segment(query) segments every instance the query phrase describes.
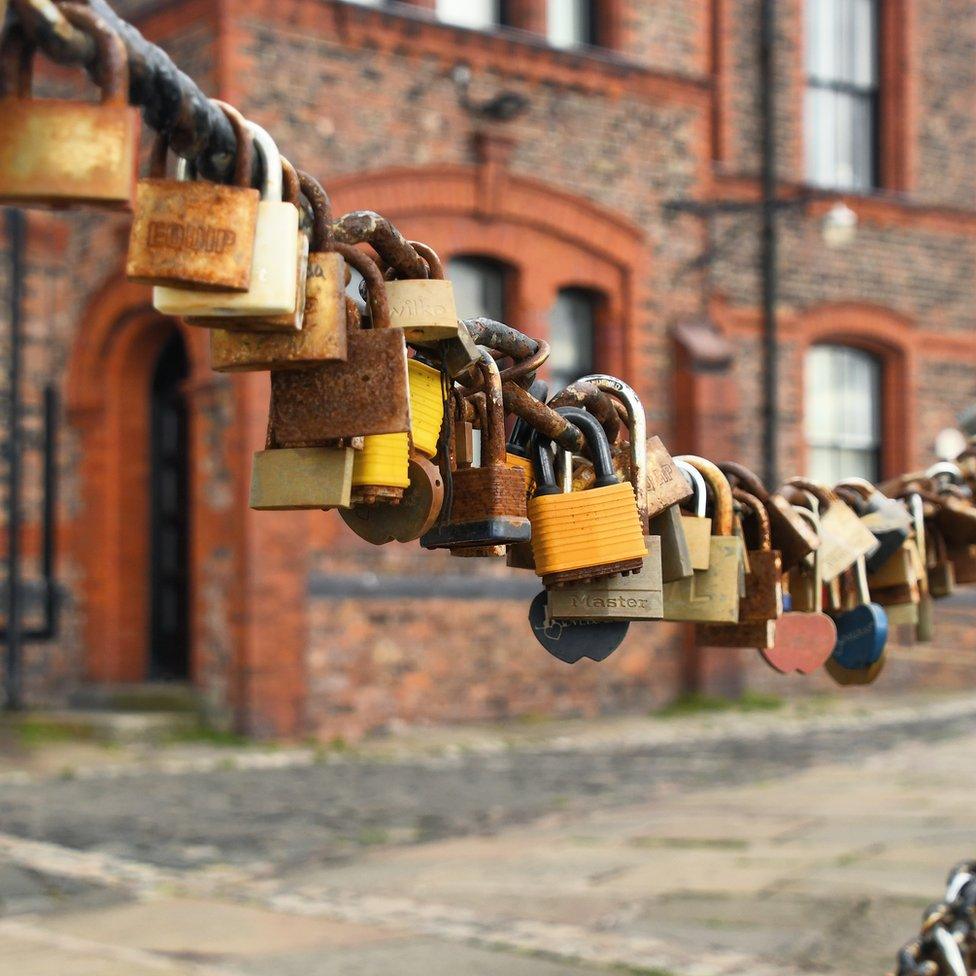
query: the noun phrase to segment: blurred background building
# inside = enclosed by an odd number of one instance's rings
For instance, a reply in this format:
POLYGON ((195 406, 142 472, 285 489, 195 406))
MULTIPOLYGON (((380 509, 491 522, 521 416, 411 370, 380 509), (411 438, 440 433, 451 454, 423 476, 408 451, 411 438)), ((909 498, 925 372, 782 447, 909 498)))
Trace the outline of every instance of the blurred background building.
MULTIPOLYGON (((973 271, 976 246, 974 3, 968 0, 419 0, 412 4, 329 0, 170 0, 124 4, 120 9, 203 85, 273 132, 287 158, 321 177, 337 210, 377 209, 447 260, 463 317, 486 313, 553 343, 547 379, 557 386, 594 369, 624 376, 645 398, 649 424, 673 450, 741 459, 759 471, 877 478, 931 462, 935 440, 976 398, 973 271), (775 340, 774 411, 764 410, 764 337, 775 340)), ((333 514, 249 512, 247 498, 251 453, 263 445, 268 397, 266 375, 225 377, 209 371, 207 334, 155 314, 147 288, 126 282, 122 269, 128 226, 125 218, 31 213, 23 246, 24 546, 28 628, 42 616, 44 390, 60 395, 56 575, 63 605, 56 640, 28 640, 23 653, 24 698, 31 703, 83 700, 161 680, 189 685, 219 714, 254 734, 351 735, 403 721, 449 721, 648 708, 693 685, 728 690, 758 681, 817 688, 817 682, 780 678, 738 651, 691 653, 679 627, 640 626, 608 662, 567 667, 547 657, 529 634, 525 611, 537 581, 493 562, 360 544, 333 514)), ((896 653, 884 683, 959 682, 952 657, 974 647, 967 606, 943 606, 935 649, 896 653)), ((0 291, 7 316, 11 261, 3 260, 0 291)), ((51 85, 76 85, 76 77, 44 68, 51 85)))

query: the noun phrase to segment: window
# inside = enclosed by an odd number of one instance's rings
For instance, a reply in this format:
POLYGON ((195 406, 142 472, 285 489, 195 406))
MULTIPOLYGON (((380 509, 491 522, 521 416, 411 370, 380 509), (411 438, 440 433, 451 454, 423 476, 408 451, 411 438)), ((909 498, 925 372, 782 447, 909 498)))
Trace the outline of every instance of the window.
POLYGON ((550 358, 548 362, 551 393, 560 390, 580 377, 593 372, 596 316, 599 298, 595 293, 580 288, 567 288, 560 291, 550 316, 549 326, 550 358))
POLYGON ((881 365, 875 357, 858 349, 836 345, 822 345, 811 348, 807 353, 805 367, 805 428, 809 454, 808 468, 811 478, 832 484, 846 477, 859 476, 875 482, 880 478, 881 423, 881 365))
POLYGON ((477 29, 485 29, 502 23, 501 0, 436 0, 436 12, 438 17, 445 22, 459 26, 477 29))
POLYGON ((571 48, 596 44, 593 4, 592 0, 547 0, 547 38, 554 47, 571 48))
POLYGON ((486 317, 500 321, 505 321, 507 273, 505 265, 492 259, 472 256, 456 257, 449 261, 444 273, 453 283, 458 316, 462 319, 486 317))
POLYGON ((807 179, 813 184, 840 189, 867 189, 878 184, 878 0, 806 0, 806 52, 805 143, 807 179))

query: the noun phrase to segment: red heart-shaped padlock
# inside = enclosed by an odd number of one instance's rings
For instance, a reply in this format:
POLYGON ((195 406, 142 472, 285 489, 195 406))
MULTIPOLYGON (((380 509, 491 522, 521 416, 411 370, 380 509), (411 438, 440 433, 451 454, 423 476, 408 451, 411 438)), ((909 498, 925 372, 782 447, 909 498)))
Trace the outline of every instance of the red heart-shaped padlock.
POLYGON ((771 666, 782 673, 798 672, 808 674, 823 666, 830 657, 836 643, 836 626, 831 618, 821 613, 787 612, 777 622, 774 647, 760 652, 771 666))

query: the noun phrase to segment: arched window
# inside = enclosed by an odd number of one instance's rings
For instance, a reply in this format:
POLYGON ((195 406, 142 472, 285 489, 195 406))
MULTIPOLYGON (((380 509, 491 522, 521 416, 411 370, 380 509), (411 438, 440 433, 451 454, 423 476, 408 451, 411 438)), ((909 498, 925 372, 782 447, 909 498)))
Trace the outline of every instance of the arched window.
POLYGON ((508 299, 508 268, 502 262, 479 256, 460 256, 450 259, 445 270, 446 275, 453 283, 457 312, 461 319, 469 319, 482 316, 505 322, 508 299))
POLYGON ((549 338, 551 349, 549 363, 549 380, 553 391, 561 389, 581 376, 593 372, 595 361, 595 339, 597 314, 601 298, 598 293, 583 288, 564 288, 559 291, 549 319, 549 338))
POLYGON ((808 450, 808 473, 812 478, 833 483, 845 477, 859 476, 875 482, 880 477, 881 439, 881 365, 877 358, 862 350, 845 345, 815 345, 807 352, 805 364, 805 427, 808 450))

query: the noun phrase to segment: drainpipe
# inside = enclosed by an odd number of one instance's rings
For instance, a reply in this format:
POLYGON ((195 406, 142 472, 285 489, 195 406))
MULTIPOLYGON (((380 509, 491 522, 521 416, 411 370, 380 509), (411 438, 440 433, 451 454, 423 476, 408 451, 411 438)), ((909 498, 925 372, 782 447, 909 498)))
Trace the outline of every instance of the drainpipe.
POLYGON ((6 710, 19 711, 22 705, 22 621, 20 561, 21 501, 20 388, 21 342, 25 225, 23 212, 16 208, 8 208, 6 222, 10 261, 10 293, 9 302, 10 336, 8 366, 8 403, 6 455, 8 464, 7 535, 7 620, 5 676, 6 710))
POLYGON ((776 134, 775 103, 775 0, 761 0, 759 67, 761 136, 761 227, 760 262, 764 380, 763 397, 763 474, 766 485, 771 489, 778 485, 778 413, 779 359, 777 325, 777 241, 776 212, 776 134))

